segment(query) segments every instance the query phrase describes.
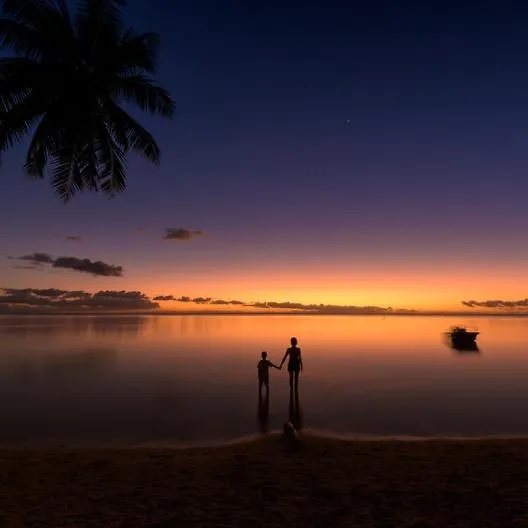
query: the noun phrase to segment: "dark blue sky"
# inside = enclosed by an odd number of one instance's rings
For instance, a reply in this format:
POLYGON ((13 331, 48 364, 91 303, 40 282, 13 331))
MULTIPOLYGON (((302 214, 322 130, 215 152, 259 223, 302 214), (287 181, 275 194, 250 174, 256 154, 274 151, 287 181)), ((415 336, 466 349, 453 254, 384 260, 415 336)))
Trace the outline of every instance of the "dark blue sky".
MULTIPOLYGON (((1 170, 0 236, 7 254, 41 251, 78 254, 119 264, 130 270, 127 286, 150 289, 149 272, 164 278, 169 290, 192 288, 191 294, 229 295, 224 285, 250 297, 268 290, 274 280, 282 285, 271 290, 283 298, 316 301, 330 290, 329 299, 355 302, 354 292, 361 290, 361 300, 368 300, 368 285, 387 282, 387 303, 397 304, 409 291, 409 303, 430 284, 429 298, 435 295, 433 274, 444 273, 454 305, 460 301, 453 286, 481 296, 515 296, 515 285, 505 280, 515 274, 518 296, 524 296, 519 285, 528 257, 524 242, 528 216, 525 200, 528 182, 528 2, 376 2, 261 2, 136 0, 129 3, 126 18, 136 28, 157 31, 162 36, 159 82, 173 93, 179 105, 174 122, 140 117, 161 143, 162 167, 153 167, 134 157, 129 160, 129 192, 111 201, 89 194, 63 207, 44 184, 26 181, 21 174, 22 148, 12 150, 1 170), (168 245, 160 240, 166 227, 202 228, 206 235, 189 243, 168 245), (61 236, 82 235, 87 243, 79 247, 64 246, 61 236), (327 285, 321 277, 338 273, 346 287, 327 285), (239 269, 252 270, 246 286, 238 288, 237 275, 239 269), (288 288, 287 276, 299 272, 306 280, 288 288), (132 230, 141 227, 154 234, 138 240, 132 230), (480 276, 480 287, 469 280, 459 278, 480 276), (500 268, 500 277, 485 274, 500 268), (283 283, 273 274, 283 270, 283 283)), ((1 267, 18 284, 44 281, 1 267)), ((378 303, 385 293, 381 291, 372 295, 378 303)))

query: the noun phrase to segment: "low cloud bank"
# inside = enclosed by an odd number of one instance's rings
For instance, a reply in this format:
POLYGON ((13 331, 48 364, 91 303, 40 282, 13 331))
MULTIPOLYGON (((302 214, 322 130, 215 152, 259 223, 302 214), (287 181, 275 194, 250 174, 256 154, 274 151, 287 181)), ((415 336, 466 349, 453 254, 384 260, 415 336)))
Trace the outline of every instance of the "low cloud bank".
POLYGON ((197 297, 193 298, 186 296, 179 297, 169 294, 155 296, 152 300, 159 301, 170 301, 180 303, 192 303, 201 305, 228 306, 237 306, 270 310, 276 309, 278 310, 301 311, 311 313, 319 313, 324 314, 331 313, 342 314, 365 313, 378 313, 382 314, 387 313, 416 313, 416 310, 400 309, 394 309, 390 307, 341 305, 323 304, 307 304, 292 302, 244 302, 237 300, 232 300, 216 299, 209 297, 197 297))
POLYGON ((502 309, 513 309, 517 308, 528 309, 528 299, 524 299, 522 300, 513 301, 497 300, 476 301, 474 300, 463 301, 460 303, 464 306, 471 308, 479 308, 502 309))
POLYGON ((237 300, 216 299, 211 297, 201 297, 177 296, 170 294, 157 295, 152 298, 139 291, 124 291, 102 290, 95 293, 91 293, 81 290, 66 290, 55 288, 38 289, 34 288, 14 288, 2 287, 0 291, 0 309, 2 313, 30 311, 34 312, 100 310, 155 310, 160 308, 160 302, 169 302, 186 306, 193 305, 204 308, 207 306, 212 308, 233 307, 253 309, 272 312, 279 311, 318 314, 384 314, 417 313, 413 310, 394 309, 375 306, 350 306, 318 304, 305 304, 293 302, 245 302, 237 300))
POLYGON ((124 291, 102 290, 92 294, 81 290, 75 291, 63 290, 54 288, 42 289, 27 288, 23 289, 9 288, 0 288, 0 310, 5 311, 19 311, 24 309, 63 310, 149 310, 159 308, 159 303, 153 301, 143 293, 138 291, 124 291))

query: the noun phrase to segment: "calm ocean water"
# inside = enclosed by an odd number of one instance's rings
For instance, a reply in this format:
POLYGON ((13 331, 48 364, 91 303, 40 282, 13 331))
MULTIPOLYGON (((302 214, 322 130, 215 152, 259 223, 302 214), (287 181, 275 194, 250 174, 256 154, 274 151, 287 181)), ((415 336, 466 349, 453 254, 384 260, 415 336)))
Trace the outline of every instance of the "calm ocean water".
POLYGON ((256 371, 260 350, 267 350, 272 361, 279 362, 291 336, 297 336, 303 351, 305 370, 300 378, 298 412, 293 415, 301 428, 347 434, 401 435, 528 435, 528 317, 490 317, 234 316, 220 316, 120 316, 0 317, 0 443, 131 443, 169 442, 180 443, 223 440, 280 428, 291 413, 287 371, 273 370, 267 411, 258 405, 256 371), (459 353, 448 347, 441 334, 450 327, 459 323, 479 328, 480 352, 459 353))

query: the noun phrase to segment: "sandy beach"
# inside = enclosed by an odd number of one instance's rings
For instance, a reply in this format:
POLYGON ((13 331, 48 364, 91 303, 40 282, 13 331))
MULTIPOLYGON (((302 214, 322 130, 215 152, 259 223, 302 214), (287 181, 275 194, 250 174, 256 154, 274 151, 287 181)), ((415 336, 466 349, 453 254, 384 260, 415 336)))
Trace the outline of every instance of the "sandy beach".
POLYGON ((293 450, 279 434, 252 441, 224 446, 180 449, 162 447, 118 449, 0 450, 0 526, 13 528, 28 527, 215 527, 343 526, 366 527, 528 527, 528 440, 501 440, 353 441, 305 436, 300 450, 293 450))

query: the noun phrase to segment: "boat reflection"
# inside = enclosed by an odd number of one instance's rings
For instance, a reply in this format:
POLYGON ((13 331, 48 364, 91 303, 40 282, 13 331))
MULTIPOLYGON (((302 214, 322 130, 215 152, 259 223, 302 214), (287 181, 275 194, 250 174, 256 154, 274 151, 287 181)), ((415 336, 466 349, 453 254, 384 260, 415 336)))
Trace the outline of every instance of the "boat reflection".
POLYGON ((445 335, 443 340, 445 345, 452 350, 458 355, 478 355, 482 352, 476 342, 458 342, 454 341, 450 338, 449 334, 445 335))
POLYGON ((455 351, 460 354, 469 353, 473 353, 480 354, 481 351, 476 343, 470 343, 466 344, 451 344, 451 348, 455 351))

